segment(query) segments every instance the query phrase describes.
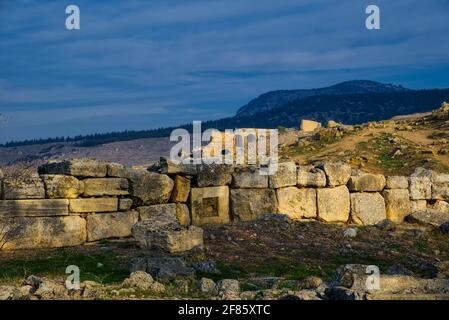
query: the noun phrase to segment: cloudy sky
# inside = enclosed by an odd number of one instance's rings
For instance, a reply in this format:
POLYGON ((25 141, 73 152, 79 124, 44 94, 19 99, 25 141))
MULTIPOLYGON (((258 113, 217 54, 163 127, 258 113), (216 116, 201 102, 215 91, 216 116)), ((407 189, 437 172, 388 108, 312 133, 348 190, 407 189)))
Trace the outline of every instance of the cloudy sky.
POLYGON ((238 108, 260 94, 270 90, 320 87, 351 79, 366 79, 399 84, 412 88, 449 87, 449 0, 373 0, 369 1, 315 0, 178 0, 125 1, 59 0, 0 0, 0 142, 37 137, 63 136, 130 129, 144 129, 223 117, 233 115, 238 108), (371 3, 381 8, 381 31, 370 31, 365 28, 365 8, 371 3), (65 7, 70 4, 78 5, 81 12, 81 30, 69 31, 65 28, 65 7))

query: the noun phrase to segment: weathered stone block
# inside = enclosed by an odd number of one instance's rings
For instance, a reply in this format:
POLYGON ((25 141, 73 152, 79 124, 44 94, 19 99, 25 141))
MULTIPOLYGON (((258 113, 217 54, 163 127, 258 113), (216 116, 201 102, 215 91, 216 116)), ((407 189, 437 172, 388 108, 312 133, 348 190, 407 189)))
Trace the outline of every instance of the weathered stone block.
POLYGON ((387 219, 397 223, 402 223, 405 217, 412 212, 411 202, 410 201, 410 197, 408 189, 392 189, 388 190, 383 190, 383 196, 385 201, 386 213, 387 219))
POLYGON ((349 180, 351 176, 351 166, 341 163, 323 163, 322 168, 326 174, 327 182, 327 186, 332 187, 340 186, 342 185, 346 185, 349 180))
POLYGON ((226 186, 222 186, 218 187, 196 188, 191 189, 190 205, 191 213, 191 221, 193 225, 214 224, 224 224, 229 223, 230 219, 229 208, 229 188, 226 186))
POLYGON ((131 209, 132 207, 133 202, 132 199, 126 198, 121 198, 123 199, 119 199, 119 211, 127 211, 131 209))
POLYGON ((40 174, 52 174, 69 175, 77 177, 106 177, 107 173, 107 166, 104 161, 89 159, 72 159, 70 160, 58 161, 60 160, 51 161, 39 167, 38 170, 40 174))
POLYGON ((281 188, 276 190, 277 199, 278 203, 278 213, 285 214, 292 219, 310 218, 314 218, 317 216, 316 197, 316 189, 300 189, 296 187, 287 187, 285 188, 281 188))
POLYGON ((411 207, 411 212, 413 212, 423 210, 427 208, 427 201, 425 200, 412 200, 410 201, 411 207))
POLYGON ((141 248, 153 250, 159 250, 171 253, 179 253, 187 251, 199 246, 203 246, 203 231, 201 228, 194 226, 185 227, 179 226, 167 226, 163 228, 157 229, 154 228, 150 221, 140 221, 134 225, 132 229, 132 233, 138 244, 141 248))
POLYGON ((409 179, 409 186, 410 196, 412 200, 422 200, 431 199, 432 195, 432 186, 431 181, 429 177, 421 177, 411 176, 409 179))
POLYGON ((111 238, 122 238, 131 236, 131 230, 134 224, 138 222, 139 214, 137 211, 129 211, 127 212, 101 213, 88 215, 86 219, 87 223, 87 241, 94 241, 111 238))
POLYGON ((84 184, 84 191, 83 195, 88 197, 95 196, 121 196, 129 194, 128 189, 128 180, 121 178, 91 178, 83 180, 84 184))
POLYGON ((432 189, 431 199, 436 200, 449 200, 449 184, 433 183, 432 186, 431 191, 432 189))
POLYGON ((162 204, 158 205, 154 205, 150 206, 138 207, 137 209, 140 215, 140 219, 144 221, 148 220, 153 222, 154 228, 156 228, 156 226, 161 227, 172 224, 177 222, 176 208, 176 204, 162 204))
POLYGON ((277 213, 278 205, 275 190, 271 189, 231 189, 230 195, 231 211, 235 218, 241 221, 248 221, 255 220, 260 215, 266 213, 277 213))
POLYGON ((322 127, 320 122, 313 121, 311 120, 301 119, 300 126, 300 130, 304 132, 312 132, 322 127))
POLYGON ((188 199, 190 193, 191 185, 191 179, 178 175, 177 175, 174 180, 174 186, 173 191, 171 195, 171 201, 174 202, 186 202, 188 199))
POLYGON ((181 175, 196 176, 197 174, 197 165, 195 164, 185 164, 183 163, 177 164, 165 157, 161 157, 160 159, 161 173, 171 175, 181 175))
POLYGON ((449 203, 444 201, 438 200, 435 203, 430 206, 430 208, 440 212, 447 213, 449 213, 449 203))
POLYGON ((84 192, 84 183, 76 178, 72 176, 58 175, 43 175, 42 178, 45 185, 46 197, 52 199, 72 199, 77 197, 84 192))
POLYGON ((259 169, 255 167, 249 167, 247 168, 237 168, 235 173, 233 175, 232 188, 268 188, 268 175, 261 175, 259 169))
POLYGON ((348 186, 349 190, 353 191, 364 192, 376 192, 381 191, 384 189, 386 182, 385 176, 378 174, 363 173, 356 176, 351 176, 348 182, 348 186))
POLYGON ((318 219, 328 222, 347 222, 349 218, 350 210, 350 200, 349 191, 346 186, 338 186, 340 187, 331 188, 317 189, 317 199, 318 219))
POLYGON ((381 221, 386 219, 386 215, 385 202, 383 197, 378 193, 350 193, 351 205, 351 220, 355 223, 361 225, 373 225, 381 221))
POLYGON ((3 193, 4 199, 9 200, 32 199, 45 199, 45 190, 43 182, 37 174, 31 174, 18 177, 5 177, 3 180, 3 193))
POLYGON ((123 165, 124 164, 114 163, 108 163, 106 164, 107 168, 107 176, 110 177, 123 178, 127 178, 129 174, 129 168, 123 165))
POLYGON ((182 226, 188 226, 191 224, 190 213, 189 209, 187 205, 182 203, 177 203, 176 206, 176 215, 179 222, 182 226))
POLYGON ((165 174, 161 174, 145 171, 147 170, 132 170, 129 178, 130 186, 130 193, 134 201, 135 205, 147 205, 168 203, 174 186, 173 180, 165 174))
POLYGON ((118 211, 118 198, 85 198, 83 199, 69 199, 69 211, 75 213, 84 213, 105 212, 114 212, 118 211))
POLYGON ((437 227, 439 227, 445 223, 449 222, 449 213, 440 212, 432 209, 423 209, 425 210, 416 211, 407 216, 406 219, 408 222, 415 223, 437 227))
POLYGON ((212 164, 208 165, 198 165, 197 184, 198 187, 219 186, 224 186, 230 184, 232 180, 232 174, 234 171, 234 166, 230 165, 225 165, 212 164))
POLYGON ((269 184, 270 188, 279 188, 291 186, 295 186, 297 183, 297 171, 296 164, 293 162, 278 163, 278 170, 273 174, 269 176, 269 184))
POLYGON ((326 176, 323 170, 316 168, 313 166, 299 166, 297 170, 298 177, 297 181, 297 185, 303 187, 314 187, 318 188, 326 186, 326 176))
POLYGON ((0 217, 20 217, 18 216, 27 217, 52 216, 61 216, 68 215, 68 210, 69 200, 65 199, 38 199, 34 200, 0 200, 0 217))
POLYGON ((386 179, 386 184, 385 188, 388 189, 408 189, 409 185, 408 177, 402 176, 387 176, 386 179))
MULTIPOLYGON (((83 244, 86 240, 86 221, 82 217, 74 216, 67 216, 65 217, 28 217, 14 218, 14 223, 21 226, 19 236, 6 243, 4 249, 8 250, 17 249, 24 249, 47 248, 58 247, 75 246, 83 244)), ((5 223, 10 223, 5 219, 0 219, 0 224, 5 223)))

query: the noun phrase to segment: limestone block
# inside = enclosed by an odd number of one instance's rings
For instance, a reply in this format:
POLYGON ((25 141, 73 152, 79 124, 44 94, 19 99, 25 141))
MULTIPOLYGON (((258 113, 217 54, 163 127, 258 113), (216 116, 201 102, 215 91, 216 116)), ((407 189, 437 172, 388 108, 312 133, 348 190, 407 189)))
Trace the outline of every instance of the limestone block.
POLYGON ((234 171, 234 166, 230 165, 225 165, 212 164, 208 165, 198 165, 197 182, 197 187, 220 186, 224 186, 230 184, 232 180, 232 174, 234 171))
POLYGON ((327 186, 332 187, 340 186, 342 185, 346 185, 349 180, 351 176, 351 166, 341 163, 323 163, 322 168, 326 174, 327 182, 327 186))
POLYGON ((81 199, 69 199, 69 211, 75 213, 84 213, 105 212, 114 212, 118 211, 118 198, 83 198, 81 199))
POLYGON ((388 190, 384 190, 382 194, 384 198, 385 202, 386 212, 387 219, 388 219, 396 223, 402 223, 405 217, 412 212, 411 202, 410 201, 410 197, 408 189, 392 189, 388 190))
POLYGON ((276 213, 278 210, 278 205, 275 190, 271 189, 231 189, 230 196, 231 210, 233 217, 241 221, 248 221, 255 220, 259 215, 267 213, 276 213))
POLYGON ((412 200, 422 200, 431 199, 432 195, 432 186, 431 181, 429 177, 421 177, 411 176, 409 179, 409 186, 410 196, 412 200))
POLYGON ((233 175, 232 188, 268 188, 268 175, 261 175, 259 169, 255 167, 248 167, 246 168, 237 168, 235 173, 233 175))
POLYGON ((376 192, 381 191, 385 188, 386 180, 384 176, 379 174, 362 173, 359 175, 351 176, 348 182, 348 187, 350 191, 365 192, 376 192))
POLYGON ((427 208, 427 201, 425 200, 412 200, 410 201, 411 207, 411 212, 413 212, 423 210, 427 208))
POLYGON ((87 223, 87 241, 94 241, 111 238, 119 238, 130 237, 132 227, 138 220, 140 214, 136 211, 128 211, 126 212, 101 213, 89 214, 86 219, 87 223))
POLYGON ((386 219, 386 215, 385 202, 383 197, 378 193, 350 193, 351 205, 351 218, 354 223, 361 225, 373 225, 381 221, 386 219))
POLYGON ((107 173, 107 167, 106 162, 98 160, 90 159, 72 159, 70 160, 65 160, 61 161, 57 160, 51 161, 44 164, 39 167, 38 170, 40 174, 52 174, 69 175, 77 177, 81 177, 85 178, 90 177, 106 177, 107 173))
POLYGON ((188 226, 191 224, 190 213, 189 209, 187 205, 182 203, 177 203, 176 206, 176 215, 179 222, 182 226, 188 226))
POLYGON ((318 188, 326 186, 326 176, 323 170, 316 168, 313 166, 299 166, 297 170, 297 185, 303 187, 314 187, 318 188))
POLYGON ((183 163, 177 164, 165 157, 161 157, 160 159, 161 173, 171 175, 181 175, 196 176, 197 174, 197 165, 195 164, 185 164, 183 163))
MULTIPOLYGON (((20 226, 19 236, 15 238, 5 244, 4 249, 8 250, 17 249, 24 249, 47 248, 58 247, 75 246, 83 244, 86 240, 86 221, 82 217, 76 216, 68 216, 64 217, 26 217, 14 218, 12 223, 20 226)), ((11 219, 0 219, 0 224, 5 223, 11 223, 11 219)))
POLYGON ((65 199, 38 199, 34 200, 0 200, 0 217, 28 217, 51 216, 61 216, 68 215, 68 210, 69 200, 65 199))
POLYGON ((425 210, 416 211, 407 216, 406 219, 408 222, 415 223, 437 227, 449 222, 449 213, 441 212, 431 209, 423 209, 425 210))
POLYGON ((135 205, 147 205, 168 203, 174 186, 173 180, 168 176, 164 174, 160 174, 143 170, 131 170, 129 179, 130 187, 130 193, 134 201, 135 205))
POLYGON ((444 201, 438 200, 435 203, 429 206, 432 209, 438 211, 438 212, 449 213, 449 203, 444 201))
POLYGON ((432 186, 431 191, 432 189, 431 199, 436 200, 449 200, 449 183, 447 184, 437 183, 433 183, 432 186))
POLYGON ((287 215, 290 219, 314 218, 317 216, 316 197, 316 189, 300 189, 296 187, 287 187, 285 188, 276 189, 276 193, 278 202, 278 212, 287 215))
POLYGON ((225 224, 230 222, 229 205, 229 187, 225 186, 218 187, 194 188, 191 189, 190 205, 192 224, 199 226, 205 224, 225 224))
POLYGON ((302 119, 300 123, 300 130, 304 132, 312 132, 322 127, 321 123, 319 122, 314 121, 310 120, 302 119))
POLYGON ((178 175, 174 178, 174 186, 173 191, 171 195, 171 199, 169 199, 173 202, 186 202, 188 199, 190 193, 191 185, 191 179, 178 175))
POLYGON ((385 188, 388 189, 408 189, 409 185, 408 177, 402 176, 387 176, 386 179, 386 184, 385 188))
POLYGON ((123 165, 124 164, 114 163, 108 163, 106 164, 107 168, 107 176, 110 177, 123 178, 127 178, 129 174, 129 168, 123 165))
POLYGON ((274 189, 291 186, 296 186, 297 182, 297 171, 296 164, 293 162, 278 163, 278 170, 273 174, 269 176, 269 184, 270 188, 274 188, 274 189))
POLYGON ((9 200, 32 199, 45 199, 45 191, 44 184, 40 178, 38 174, 31 174, 18 177, 5 177, 3 180, 3 193, 4 199, 9 200))
POLYGON ((119 199, 119 211, 127 211, 131 209, 133 203, 132 199, 126 198, 123 198, 119 199))
POLYGON ((41 175, 45 185, 46 197, 52 199, 72 199, 77 197, 84 192, 84 183, 76 178, 72 176, 60 175, 41 175))
POLYGON ((185 227, 179 226, 168 226, 161 228, 154 228, 150 221, 140 221, 134 225, 132 229, 132 233, 138 244, 142 249, 158 250, 173 253, 179 253, 187 251, 199 246, 203 246, 203 231, 201 228, 194 226, 185 227))
POLYGON ((317 199, 318 219, 328 222, 347 222, 349 218, 350 210, 350 198, 349 191, 346 186, 338 186, 340 187, 330 188, 317 189, 317 199))
POLYGON ((84 191, 83 196, 91 197, 94 196, 123 196, 129 194, 128 189, 128 180, 121 178, 91 178, 83 180, 84 184, 84 191))
POLYGON ((139 207, 137 209, 140 215, 140 219, 143 221, 152 221, 154 227, 162 227, 168 225, 177 223, 176 204, 161 204, 159 205, 153 205, 149 206, 139 207))

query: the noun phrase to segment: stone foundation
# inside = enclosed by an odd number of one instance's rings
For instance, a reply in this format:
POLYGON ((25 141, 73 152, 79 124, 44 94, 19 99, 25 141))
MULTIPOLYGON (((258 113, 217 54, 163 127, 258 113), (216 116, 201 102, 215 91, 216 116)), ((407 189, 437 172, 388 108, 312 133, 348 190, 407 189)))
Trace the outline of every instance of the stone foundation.
POLYGON ((226 224, 235 221, 251 221, 264 214, 271 213, 285 214, 293 220, 314 219, 326 222, 371 225, 387 218, 401 224, 412 212, 424 210, 449 214, 449 175, 418 168, 410 177, 400 176, 385 177, 381 175, 354 171, 344 163, 326 163, 316 166, 298 166, 292 162, 281 163, 277 172, 271 176, 260 175, 257 166, 178 165, 165 158, 147 170, 129 168, 120 164, 86 159, 75 159, 62 161, 53 161, 42 166, 34 173, 14 179, 0 172, 0 231, 13 230, 0 245, 5 249, 23 249, 73 246, 105 239, 130 237, 134 225, 140 221, 162 229, 147 234, 147 238, 155 237, 152 243, 164 250, 177 251, 179 243, 185 242, 187 247, 192 245, 187 239, 191 233, 199 239, 199 231, 188 227, 209 224, 226 224), (179 229, 163 229, 168 225, 179 224, 179 229))

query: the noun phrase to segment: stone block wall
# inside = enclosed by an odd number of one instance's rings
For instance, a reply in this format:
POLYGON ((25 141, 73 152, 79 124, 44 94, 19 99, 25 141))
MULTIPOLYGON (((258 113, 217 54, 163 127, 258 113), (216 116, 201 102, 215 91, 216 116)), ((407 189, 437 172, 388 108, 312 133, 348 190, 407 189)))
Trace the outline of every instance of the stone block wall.
POLYGON ((419 168, 409 177, 396 176, 386 177, 382 175, 356 171, 341 163, 326 163, 316 166, 299 166, 292 162, 280 163, 278 171, 272 176, 261 176, 256 166, 188 165, 175 165, 166 158, 148 169, 133 169, 119 164, 87 159, 74 159, 63 161, 53 161, 39 167, 38 172, 27 176, 14 179, 0 173, 0 233, 10 225, 19 226, 19 234, 5 243, 2 249, 22 249, 73 246, 106 239, 131 237, 131 228, 139 221, 151 221, 162 225, 174 217, 184 226, 226 223, 255 220, 259 215, 269 213, 282 213, 295 220, 314 219, 326 222, 351 223, 362 225, 373 225, 387 218, 400 224, 412 211, 429 208, 449 213, 449 174, 442 174, 419 168))

